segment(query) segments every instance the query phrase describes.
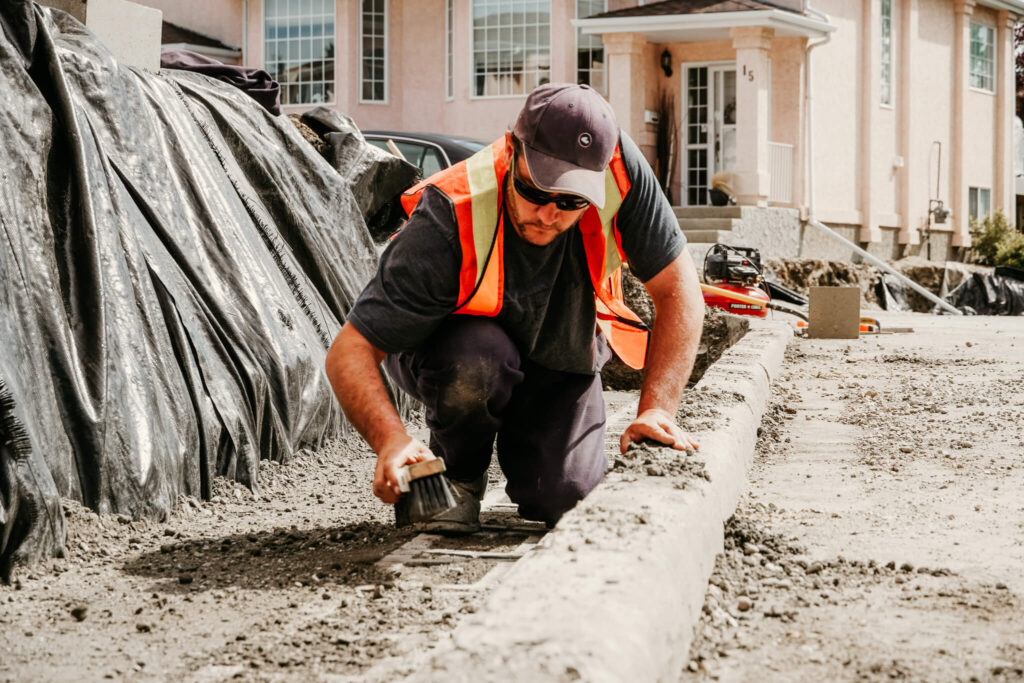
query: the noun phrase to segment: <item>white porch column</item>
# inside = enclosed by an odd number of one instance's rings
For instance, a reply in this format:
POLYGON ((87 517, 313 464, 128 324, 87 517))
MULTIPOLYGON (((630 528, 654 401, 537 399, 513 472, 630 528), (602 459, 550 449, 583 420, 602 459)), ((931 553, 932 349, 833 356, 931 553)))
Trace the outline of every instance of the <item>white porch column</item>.
POLYGON ((965 109, 968 74, 968 64, 970 40, 970 18, 976 5, 976 0, 955 0, 954 58, 952 119, 954 123, 952 128, 951 173, 950 196, 952 216, 952 246, 957 247, 970 246, 969 221, 967 214, 967 188, 964 182, 964 166, 966 157, 964 153, 964 141, 967 135, 967 119, 965 109))
POLYGON ((737 202, 742 205, 767 206, 770 189, 770 177, 768 169, 769 73, 769 53, 774 33, 773 29, 761 27, 735 27, 729 30, 736 50, 737 106, 736 182, 737 202))
POLYGON ((608 99, 615 112, 618 124, 639 145, 643 129, 643 113, 646 94, 646 69, 642 61, 646 39, 645 35, 632 33, 602 34, 605 52, 608 62, 608 99))
POLYGON ((1013 126, 1015 86, 1013 38, 1013 28, 1017 20, 1017 16, 1005 10, 1000 10, 997 15, 996 50, 996 102, 995 147, 993 179, 993 210, 1001 209, 1012 225, 1015 219, 1015 197, 1013 171, 1013 126))
POLYGON ((873 196, 873 162, 874 150, 873 133, 879 107, 880 87, 881 81, 879 64, 880 60, 880 23, 876 30, 875 18, 878 2, 864 1, 862 8, 861 39, 865 56, 861 61, 860 126, 859 132, 861 153, 859 162, 860 204, 862 219, 859 240, 864 243, 881 242, 881 230, 875 215, 873 196))
POLYGON ((901 225, 898 237, 899 244, 912 246, 921 244, 920 228, 924 223, 925 215, 913 213, 911 200, 913 193, 910 180, 920 166, 912 154, 911 131, 914 114, 922 115, 920 107, 914 107, 912 72, 913 45, 919 35, 919 0, 903 0, 902 5, 898 63, 899 85, 896 96, 899 126, 899 152, 904 160, 904 166, 900 171, 898 207, 901 215, 901 225))

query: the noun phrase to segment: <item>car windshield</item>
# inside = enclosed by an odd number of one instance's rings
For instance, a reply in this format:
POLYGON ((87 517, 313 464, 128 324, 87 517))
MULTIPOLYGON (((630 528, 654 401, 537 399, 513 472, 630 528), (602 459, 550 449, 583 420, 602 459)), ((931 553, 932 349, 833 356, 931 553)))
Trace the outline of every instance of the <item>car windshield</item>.
POLYGON ((463 147, 471 152, 476 152, 488 145, 488 143, 475 140, 458 138, 452 138, 451 141, 463 147))

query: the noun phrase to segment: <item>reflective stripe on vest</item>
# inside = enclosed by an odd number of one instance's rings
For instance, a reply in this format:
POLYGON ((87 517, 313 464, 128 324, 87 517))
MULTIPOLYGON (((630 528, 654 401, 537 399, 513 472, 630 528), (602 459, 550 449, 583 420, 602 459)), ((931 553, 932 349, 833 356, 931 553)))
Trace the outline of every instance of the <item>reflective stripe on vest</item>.
MULTIPOLYGON (((407 214, 411 214, 427 185, 434 185, 453 201, 462 252, 457 314, 496 316, 502 307, 504 274, 503 253, 502 182, 507 170, 506 140, 504 136, 466 160, 438 173, 410 189, 401 199, 407 214)), ((630 185, 618 145, 605 175, 606 197, 604 208, 588 207, 579 221, 590 279, 595 292, 597 324, 605 335, 612 349, 628 366, 638 369, 644 366, 649 333, 642 322, 624 303, 621 281, 621 267, 625 257, 621 247, 621 238, 616 228, 616 216, 630 185)))

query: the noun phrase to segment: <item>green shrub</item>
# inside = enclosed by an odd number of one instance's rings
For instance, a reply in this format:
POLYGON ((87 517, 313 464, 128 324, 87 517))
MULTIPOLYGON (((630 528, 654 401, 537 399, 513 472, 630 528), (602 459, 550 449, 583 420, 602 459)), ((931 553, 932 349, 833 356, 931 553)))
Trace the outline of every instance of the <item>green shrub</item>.
POLYGON ((989 266, 1005 266, 1024 269, 1024 233, 1017 232, 1001 211, 997 211, 986 216, 980 223, 971 218, 972 253, 974 262, 989 266))
POLYGON ((1015 231, 1010 239, 1003 243, 1000 249, 997 253, 995 265, 1009 267, 1024 270, 1024 234, 1015 231))

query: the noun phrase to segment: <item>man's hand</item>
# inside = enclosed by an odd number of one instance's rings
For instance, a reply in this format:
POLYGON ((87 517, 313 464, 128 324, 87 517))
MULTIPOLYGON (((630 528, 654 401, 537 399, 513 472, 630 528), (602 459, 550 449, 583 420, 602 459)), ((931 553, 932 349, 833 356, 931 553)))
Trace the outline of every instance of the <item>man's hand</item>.
POLYGON ((401 493, 397 485, 397 470, 404 465, 435 458, 426 446, 408 435, 400 418, 390 401, 378 368, 386 353, 375 347, 350 323, 346 324, 339 333, 327 355, 326 371, 345 415, 378 456, 373 485, 373 493, 384 502, 394 504, 401 493))
POLYGON ((699 444, 694 440, 676 424, 672 416, 664 410, 656 408, 651 408, 640 413, 622 435, 620 439, 620 445, 621 453, 626 453, 629 444, 647 438, 669 445, 678 450, 684 450, 688 448, 699 449, 699 444))
POLYGON ((425 444, 407 435, 403 434, 385 445, 379 453, 372 488, 374 494, 386 504, 393 504, 397 501, 401 494, 398 484, 398 470, 405 465, 435 459, 433 454, 425 444))

